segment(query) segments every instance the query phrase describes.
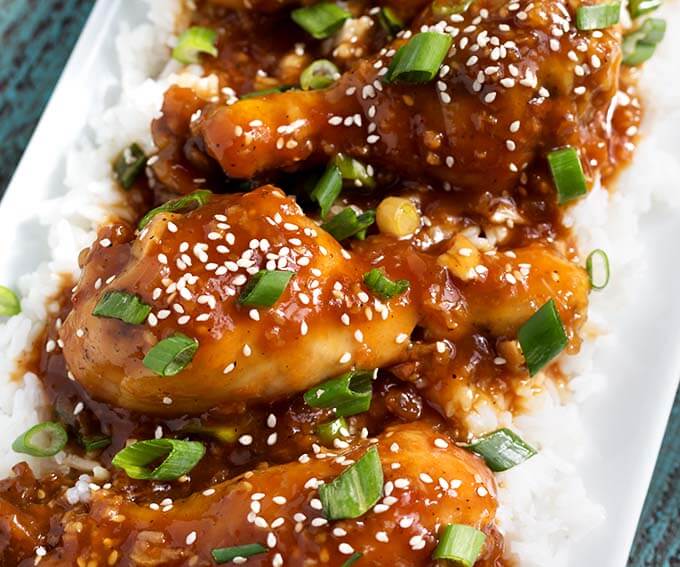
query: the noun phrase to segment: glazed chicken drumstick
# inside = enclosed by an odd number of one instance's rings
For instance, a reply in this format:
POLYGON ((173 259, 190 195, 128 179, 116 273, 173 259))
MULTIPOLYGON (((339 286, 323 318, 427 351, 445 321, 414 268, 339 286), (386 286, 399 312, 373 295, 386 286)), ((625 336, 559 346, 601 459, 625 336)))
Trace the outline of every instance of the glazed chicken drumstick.
POLYGON ((89 512, 68 514, 64 519, 62 543, 41 562, 43 566, 75 565, 78 558, 104 565, 109 557, 129 556, 132 565, 213 565, 211 550, 227 546, 263 544, 263 552, 248 559, 247 564, 255 566, 320 564, 339 567, 354 553, 363 553, 363 563, 375 566, 399 565, 412 567, 430 565, 439 530, 449 523, 460 523, 475 527, 487 533, 485 547, 478 565, 492 565, 483 558, 498 554, 493 524, 496 508, 494 478, 481 459, 447 442, 428 425, 420 422, 390 427, 378 440, 377 446, 389 493, 372 509, 356 520, 327 521, 319 506, 318 486, 334 479, 349 464, 366 453, 369 444, 364 442, 340 453, 328 451, 324 457, 258 470, 175 503, 171 510, 155 510, 111 494, 105 490, 95 493, 89 512))
POLYGON ((101 237, 84 257, 84 271, 73 297, 73 308, 60 330, 65 359, 73 376, 96 400, 156 415, 198 413, 223 404, 273 400, 305 390, 326 379, 354 369, 371 370, 400 363, 409 351, 409 338, 417 324, 423 325, 433 337, 457 340, 479 329, 511 337, 544 301, 554 297, 570 338, 582 323, 589 290, 584 270, 545 247, 533 246, 510 253, 479 257, 476 267, 484 276, 456 282, 435 256, 412 251, 392 252, 379 246, 379 237, 368 238, 365 250, 350 254, 329 234, 304 215, 296 203, 271 185, 243 195, 211 196, 207 203, 190 213, 158 213, 136 239, 120 227, 101 237), (255 306, 242 303, 248 282, 261 271, 281 271, 292 277, 273 306, 255 306), (166 373, 148 361, 149 352, 179 333, 198 347, 182 368, 166 373), (97 313, 98 306, 112 293, 132 296, 149 308, 148 317, 133 323, 97 313), (402 294, 386 299, 374 294, 363 278, 374 267, 393 279, 410 282, 402 294), (382 252, 377 257, 372 251, 375 243, 382 252))
POLYGON ((410 335, 416 324, 416 307, 403 296, 384 302, 368 295, 362 284, 363 275, 371 269, 366 261, 349 255, 334 238, 305 216, 296 203, 271 185, 242 196, 212 196, 207 204, 187 214, 158 214, 136 240, 128 236, 100 238, 86 259, 83 276, 73 297, 74 308, 60 331, 65 344, 64 354, 73 375, 95 398, 122 407, 151 413, 174 415, 204 411, 225 402, 269 400, 300 392, 323 380, 355 367, 369 370, 395 362, 408 346, 395 338, 410 335), (142 360, 155 344, 179 332, 198 341, 198 349, 186 371, 162 376, 142 360), (260 270, 285 272, 293 276, 274 306, 247 305, 240 301, 248 283, 260 270), (113 291, 131 293, 152 308, 148 318, 138 325, 93 313, 104 295, 113 291), (374 318, 366 319, 365 311, 367 307, 377 308, 374 318))
POLYGON ((464 14, 444 15, 454 2, 437 1, 377 57, 364 61, 325 91, 292 91, 239 101, 231 106, 220 104, 208 106, 192 127, 229 177, 248 178, 263 172, 290 167, 307 160, 322 162, 341 152, 411 178, 430 178, 459 188, 491 191, 496 194, 514 187, 522 170, 542 153, 559 146, 572 145, 587 155, 589 147, 606 136, 607 112, 616 94, 620 59, 620 31, 615 27, 595 33, 575 30, 573 7, 565 2, 541 0, 510 3, 498 0, 481 0, 473 3, 464 14), (418 31, 437 31, 452 36, 453 43, 435 81, 420 85, 389 83, 385 76, 396 51, 418 31))

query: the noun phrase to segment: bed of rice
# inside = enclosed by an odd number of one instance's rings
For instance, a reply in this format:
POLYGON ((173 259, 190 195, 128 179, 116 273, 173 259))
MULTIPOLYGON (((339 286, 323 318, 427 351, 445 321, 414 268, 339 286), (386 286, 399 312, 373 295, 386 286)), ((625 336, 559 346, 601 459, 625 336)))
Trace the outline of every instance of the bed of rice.
MULTIPOLYGON (((608 341, 616 340, 617 320, 626 315, 624 307, 634 296, 644 255, 637 238, 640 217, 654 206, 680 206, 680 194, 671 191, 667 179, 680 179, 680 158, 671 152, 680 120, 680 75, 674 69, 674 42, 667 39, 644 70, 645 97, 655 101, 648 106, 642 133, 654 132, 653 138, 644 135, 634 163, 622 176, 612 195, 599 186, 569 212, 582 250, 606 248, 617 276, 604 294, 593 294, 587 332, 588 336, 578 357, 565 357, 562 363, 572 377, 569 395, 550 386, 529 401, 530 412, 514 417, 487 406, 476 408, 468 422, 473 431, 483 432, 509 425, 540 450, 539 455, 521 466, 499 475, 499 524, 506 537, 508 555, 524 566, 568 566, 570 545, 604 519, 607 511, 589 498, 577 468, 589 446, 578 405, 597 390, 606 386, 606 378, 597 369, 598 351, 608 341)), ((180 9, 180 0, 149 0, 148 20, 133 29, 122 28, 116 42, 120 76, 120 96, 115 104, 91 120, 91 134, 67 154, 63 194, 39 210, 48 234, 43 246, 49 247, 51 259, 17 281, 23 308, 22 314, 0 323, 0 474, 3 478, 20 458, 9 448, 14 438, 43 417, 47 409, 37 376, 31 373, 16 379, 17 361, 41 330, 51 306, 48 299, 59 289, 60 281, 54 274, 78 274, 77 253, 93 240, 95 227, 113 213, 125 217, 118 192, 110 176, 110 160, 131 141, 141 141, 151 148, 148 124, 160 107, 163 93, 173 77, 173 63, 167 64, 168 48, 173 43, 175 22, 180 9)), ((665 9, 670 38, 680 30, 680 7, 677 3, 665 9)), ((42 459, 30 462, 37 472, 55 465, 42 459)), ((56 455, 57 462, 64 462, 65 455, 56 455)))

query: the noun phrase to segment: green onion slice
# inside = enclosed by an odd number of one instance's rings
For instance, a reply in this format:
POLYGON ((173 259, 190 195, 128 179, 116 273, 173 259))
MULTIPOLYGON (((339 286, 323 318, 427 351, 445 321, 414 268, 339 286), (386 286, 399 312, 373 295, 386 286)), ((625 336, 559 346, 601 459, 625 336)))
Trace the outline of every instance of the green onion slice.
POLYGON ((630 0, 627 5, 628 10, 632 18, 635 19, 641 16, 652 12, 659 8, 662 4, 662 0, 630 0))
POLYGON ((99 300, 92 313, 94 316, 118 319, 129 324, 140 324, 144 322, 151 311, 151 306, 144 303, 137 295, 123 291, 113 290, 105 293, 99 300))
POLYGON ((373 371, 351 371, 329 380, 307 391, 304 395, 305 402, 311 407, 320 408, 334 408, 336 416, 341 417, 355 415, 367 411, 370 407, 372 396, 372 385, 373 371))
POLYGON ((261 270, 251 277, 239 297, 239 303, 246 306, 272 307, 279 299, 287 287, 294 274, 292 271, 268 270, 261 270))
POLYGON ((185 426, 181 428, 182 432, 192 433, 211 437, 223 443, 231 444, 237 442, 239 435, 239 429, 237 425, 222 424, 216 425, 204 425, 200 419, 196 418, 189 421, 185 426))
POLYGON ((402 294, 410 288, 410 282, 404 279, 393 281, 386 276, 379 269, 375 268, 364 274, 364 282, 369 289, 376 295, 384 299, 388 299, 402 294))
POLYGON ((512 468, 522 463, 537 454, 536 450, 525 442, 513 432, 506 427, 483 436, 467 447, 468 450, 477 454, 483 458, 490 469, 495 472, 501 472, 512 468))
POLYGON ((199 54, 204 53, 214 57, 218 55, 218 51, 216 46, 217 34, 215 30, 209 28, 197 26, 193 26, 184 31, 180 36, 177 44, 172 53, 173 58, 183 64, 199 63, 199 54))
POLYGON ((375 211, 371 210, 367 211, 358 216, 352 207, 348 207, 321 225, 321 227, 333 236, 336 240, 341 241, 356 235, 362 241, 365 237, 366 230, 375 222, 375 211))
POLYGON ((119 183, 126 189, 130 189, 146 166, 147 158, 142 148, 137 143, 133 143, 119 154, 114 163, 113 167, 115 176, 119 183))
POLYGON ((340 78, 340 73, 336 65, 326 59, 319 59, 310 64, 301 74, 300 79, 300 84, 303 90, 320 90, 328 87, 340 78))
POLYGON ((166 212, 173 213, 182 212, 187 212, 205 205, 209 200, 213 192, 206 190, 198 190, 177 199, 169 201, 151 210, 144 215, 137 226, 140 231, 149 224, 153 217, 160 213, 166 212))
POLYGON ((217 564, 221 564, 230 562, 237 558, 246 558, 267 552, 267 548, 260 544, 247 544, 245 545, 221 548, 216 548, 211 551, 212 557, 217 564))
POLYGON ((287 91, 295 89, 295 85, 281 85, 279 86, 252 92, 241 95, 239 99, 244 100, 262 97, 287 91))
POLYGON ((12 316, 21 313, 21 305, 17 295, 9 288, 0 285, 0 316, 12 316))
POLYGON ((97 434, 99 435, 84 436, 80 438, 80 443, 84 448, 86 452, 90 452, 105 448, 110 445, 112 439, 108 436, 101 434, 97 434))
POLYGON ((376 447, 370 447, 363 456, 332 481, 319 487, 319 496, 322 503, 324 516, 329 520, 351 519, 360 517, 373 507, 383 495, 383 472, 379 454, 376 447))
POLYGON ((649 59, 653 54, 658 43, 662 41, 665 35, 666 29, 666 24, 665 20, 657 18, 647 18, 638 29, 627 34, 624 37, 622 49, 623 53, 623 63, 630 66, 640 65, 649 59))
POLYGON ((570 147, 566 147, 561 149, 552 151, 548 155, 548 162, 557 191, 558 195, 558 203, 563 204, 575 199, 587 193, 587 189, 586 182, 581 163, 576 149, 570 147))
POLYGON ((433 14, 440 17, 447 17, 456 14, 461 14, 467 11, 474 0, 462 0, 455 2, 448 0, 434 0, 432 7, 433 14))
POLYGON ((316 432, 321 441, 326 445, 331 446, 334 440, 348 435, 348 426, 344 417, 339 417, 331 421, 321 424, 316 427, 316 432))
POLYGON ((519 329, 518 338, 530 375, 533 376, 561 352, 567 344, 568 339, 556 307, 555 301, 551 299, 545 304, 519 329))
POLYGON ((12 447, 13 451, 37 457, 52 457, 64 448, 68 440, 68 435, 64 427, 60 423, 54 422, 43 422, 32 427, 22 434, 13 442, 12 447))
POLYGON ((438 72, 440 67, 447 55, 453 39, 450 35, 437 32, 421 32, 412 37, 409 42, 402 46, 395 55, 391 63, 386 76, 386 81, 400 83, 426 83, 434 79, 438 72))
POLYGON ((334 162, 331 162, 324 173, 315 186, 310 195, 311 199, 318 203, 321 209, 321 217, 324 218, 328 215, 329 210, 342 191, 342 175, 340 170, 334 162))
POLYGON ((350 567, 356 563, 357 561, 363 557, 363 553, 358 552, 354 552, 342 565, 341 567, 350 567))
POLYGON ((610 277, 610 266, 608 256, 604 250, 600 249, 594 249, 588 256, 586 260, 586 270, 588 274, 591 286, 594 290, 602 290, 608 285, 610 277))
POLYGON ((181 333, 176 333, 162 340, 152 347, 143 359, 143 364, 152 371, 162 376, 174 376, 183 370, 192 360, 199 346, 199 342, 194 338, 189 337, 181 333))
POLYGON ((618 23, 620 16, 620 2, 609 3, 586 6, 580 6, 576 12, 576 27, 580 30, 595 30, 608 28, 618 23))
POLYGON ((378 14, 378 21, 383 28, 390 37, 394 37, 400 30, 404 28, 404 23, 391 8, 386 6, 381 8, 378 14))
POLYGON ((126 447, 117 453, 112 460, 113 465, 124 470, 130 478, 142 480, 158 480, 162 481, 175 480, 192 470, 205 454, 205 446, 200 442, 161 438, 162 439, 145 440, 136 442, 126 447), (148 467, 159 460, 163 459, 161 463, 153 468, 148 467))
POLYGON ((375 187, 375 180, 372 173, 372 168, 357 160, 343 154, 338 154, 333 161, 338 168, 343 179, 353 181, 355 186, 371 188, 375 187))
POLYGON ((336 5, 328 2, 323 2, 313 5, 296 9, 291 14, 292 19, 300 26, 316 39, 323 39, 330 36, 341 27, 345 20, 351 17, 350 13, 336 5))
POLYGON ((486 535, 482 532, 473 527, 460 524, 449 524, 444 529, 438 544, 433 553, 433 559, 438 560, 447 560, 459 567, 473 567, 479 557, 486 540, 486 535))

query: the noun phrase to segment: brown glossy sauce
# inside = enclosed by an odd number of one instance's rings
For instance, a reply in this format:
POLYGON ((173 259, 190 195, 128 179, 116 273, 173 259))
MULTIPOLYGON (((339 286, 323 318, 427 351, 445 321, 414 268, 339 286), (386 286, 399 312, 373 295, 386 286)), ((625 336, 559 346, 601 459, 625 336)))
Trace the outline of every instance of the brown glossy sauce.
MULTIPOLYGON (((4 565, 33 565, 37 546, 58 550, 45 561, 64 565, 83 549, 99 560, 81 565, 133 565, 139 539, 156 529, 172 533, 184 520, 143 517, 147 507, 164 500, 193 502, 200 492, 255 473, 265 475, 318 450, 317 426, 333 417, 332 411, 310 408, 299 394, 271 402, 221 404, 202 414, 165 417, 135 412, 96 400, 69 374, 62 349, 45 347, 60 340, 60 329, 79 297, 68 284, 59 296, 60 312, 50 320, 25 367, 41 377, 55 417, 70 429, 69 452, 101 463, 111 474, 104 487, 113 502, 121 495, 124 505, 138 504, 136 524, 121 529, 107 525, 97 534, 97 513, 106 517, 106 500, 68 505, 66 494, 81 472, 59 470, 37 481, 25 463, 15 466, 15 477, 0 482, 0 562, 4 565), (110 463, 115 454, 133 440, 151 439, 159 434, 201 440, 207 447, 206 455, 190 475, 176 481, 134 481, 110 463), (86 455, 81 440, 95 436, 110 437, 110 445, 86 455), (83 529, 83 541, 68 538, 83 529), (102 549, 91 543, 105 535, 102 549)), ((556 200, 551 177, 543 158, 527 161, 510 189, 497 191, 492 184, 463 189, 417 173, 397 175, 390 167, 377 168, 375 190, 346 189, 339 204, 357 206, 364 210, 376 207, 386 195, 403 195, 417 202, 426 222, 413 238, 397 240, 383 236, 372 226, 366 240, 346 244, 356 260, 383 268, 393 278, 409 278, 411 295, 421 317, 411 337, 411 346, 399 362, 379 372, 370 411, 347 419, 357 446, 402 424, 426 424, 455 444, 471 440, 462 415, 472 405, 457 401, 469 393, 471 400, 488 399, 503 409, 519 413, 527 390, 540 390, 542 385, 511 359, 513 335, 486 319, 485 308, 509 291, 501 285, 459 282, 437 263, 455 235, 466 229, 494 242, 495 256, 488 260, 492 274, 516 267, 515 250, 542 251, 542 246, 576 262, 579 254, 556 200)), ((296 196, 310 218, 319 218, 302 187, 307 176, 316 173, 326 158, 259 171, 246 180, 225 174, 206 141, 206 133, 192 123, 192 116, 231 105, 230 99, 254 91, 298 83, 301 71, 316 58, 333 57, 341 70, 361 73, 361 58, 376 56, 390 38, 378 27, 351 46, 312 41, 285 13, 234 12, 232 0, 221 2, 199 2, 191 23, 217 29, 219 56, 203 60, 205 71, 217 75, 220 88, 215 100, 202 98, 187 88, 171 87, 165 97, 162 114, 150 126, 159 151, 151 166, 150 180, 141 179, 129 194, 131 208, 143 211, 174 196, 207 187, 216 193, 236 193, 271 182, 296 196)), ((635 72, 624 68, 618 78, 619 102, 607 124, 598 119, 589 132, 579 132, 586 174, 592 180, 597 173, 608 186, 633 155, 642 112, 635 88, 635 72)), ((81 262, 95 264, 102 277, 120 272, 131 260, 130 242, 136 237, 133 226, 115 222, 99 230, 98 241, 106 237, 114 242, 112 254, 95 244, 81 262)), ((560 305, 572 353, 579 349, 584 306, 574 306, 568 287, 560 305)), ((311 538, 299 533, 291 537, 292 547, 308 557, 319 553, 323 563, 335 566, 340 560, 326 551, 327 532, 311 538)), ((489 538, 476 567, 502 567, 504 540, 491 522, 482 526, 489 538)), ((209 565, 205 550, 185 553, 174 548, 172 556, 154 555, 148 564, 209 565)), ((421 122, 404 129, 409 138, 429 137, 432 151, 425 159, 440 167, 436 132, 423 133, 421 122)), ((408 94, 387 101, 397 117, 408 123, 408 94)), ((369 14, 370 2, 349 2, 350 11, 356 16, 369 14)), ((199 540, 211 530, 194 516, 185 523, 197 531, 199 540)), ((423 3, 416 0, 399 7, 409 19, 419 11, 423 3)), ((319 155, 334 154, 341 142, 330 136, 319 155)), ((556 364, 546 371, 547 380, 567 381, 556 364)), ((387 144, 387 154, 399 156, 400 147, 397 136, 387 144)), ((429 512, 420 500, 409 503, 425 516, 429 512)), ((570 106, 564 105, 562 116, 572 129, 575 123, 566 119, 570 106)), ((464 147, 474 152, 476 140, 471 138, 464 147)), ((469 499, 459 513, 474 509, 469 499)), ((479 150, 479 159, 486 159, 488 151, 479 150)), ((233 506, 228 492, 222 502, 233 506)), ((217 518, 226 511, 209 510, 217 518)), ((247 564, 262 564, 254 557, 247 564)), ((566 127, 558 121, 553 130, 566 127)), ((182 539, 174 534, 173 545, 182 539)))

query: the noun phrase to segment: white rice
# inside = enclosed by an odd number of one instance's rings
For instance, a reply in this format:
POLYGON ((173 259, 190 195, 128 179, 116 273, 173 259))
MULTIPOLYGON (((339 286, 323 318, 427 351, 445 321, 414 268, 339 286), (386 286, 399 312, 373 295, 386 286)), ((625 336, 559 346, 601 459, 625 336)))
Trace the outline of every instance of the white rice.
MULTIPOLYGON (((597 187, 570 212, 582 251, 600 247, 608 251, 615 277, 605 293, 591 295, 588 329, 600 338, 585 342, 578 356, 563 359, 563 366, 571 376, 569 400, 550 386, 531 402, 531 412, 514 418, 508 413, 497 413, 492 407, 480 407, 469 419, 470 428, 480 433, 508 425, 541 451, 539 455, 519 467, 498 476, 500 492, 499 526, 506 536, 507 554, 524 567, 567 566, 573 543, 604 519, 607 512, 589 498, 577 467, 588 449, 587 436, 578 406, 607 382, 598 367, 598 353, 608 341, 615 341, 617 325, 625 315, 624 307, 634 296, 645 252, 638 243, 639 218, 653 207, 680 205, 680 194, 666 180, 680 178, 680 158, 671 152, 680 148, 680 76, 676 71, 674 42, 667 39, 644 70, 642 81, 648 101, 643 128, 645 135, 638 148, 634 166, 625 171, 612 195, 597 187)), ((113 96, 115 103, 92 118, 89 136, 67 154, 63 194, 40 209, 39 215, 48 231, 43 245, 50 250, 50 259, 17 282, 23 305, 23 313, 0 324, 0 476, 8 476, 11 466, 21 458, 10 450, 13 439, 46 415, 46 403, 37 377, 29 372, 20 380, 10 378, 17 368, 16 361, 42 329, 49 310, 48 299, 59 290, 60 280, 55 274, 78 274, 77 254, 94 239, 96 227, 112 215, 127 215, 110 175, 110 162, 121 148, 136 140, 151 149, 149 123, 160 108, 163 93, 171 81, 190 81, 170 74, 178 68, 166 63, 181 2, 177 0, 148 0, 150 8, 147 22, 133 28, 122 28, 117 40, 118 76, 108 77, 107 101, 113 96)), ((665 7, 669 38, 680 33, 680 5, 665 7)), ((37 472, 54 466, 55 460, 34 459, 29 462, 37 472)), ((64 455, 57 455, 56 463, 63 463, 64 455)))

